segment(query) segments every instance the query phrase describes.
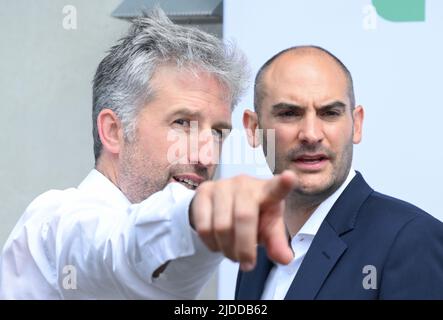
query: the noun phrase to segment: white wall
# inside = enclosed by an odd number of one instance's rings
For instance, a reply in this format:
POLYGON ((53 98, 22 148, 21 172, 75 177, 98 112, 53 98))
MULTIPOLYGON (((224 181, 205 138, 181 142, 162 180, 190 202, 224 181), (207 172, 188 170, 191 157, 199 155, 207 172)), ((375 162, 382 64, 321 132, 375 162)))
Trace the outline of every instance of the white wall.
MULTIPOLYGON (((246 53, 251 63, 254 74, 265 61, 280 50, 294 45, 309 44, 320 45, 338 56, 349 68, 354 78, 357 103, 363 104, 366 112, 363 141, 354 150, 354 168, 360 171, 371 186, 379 191, 408 201, 422 208, 443 221, 441 202, 443 195, 443 154, 442 141, 443 101, 440 96, 443 89, 443 44, 441 37, 443 30, 443 2, 438 0, 426 0, 426 22, 391 22, 369 14, 367 6, 371 4, 371 0, 280 0, 276 1, 260 0, 224 0, 224 39, 233 38, 246 53)), ((232 299, 235 283, 236 265, 226 261, 219 272, 219 298, 232 299)), ((241 172, 258 175, 252 166, 233 165, 222 167, 221 176, 231 176, 241 172)), ((235 126, 241 127, 241 114, 245 108, 252 108, 252 88, 235 113, 235 126)))

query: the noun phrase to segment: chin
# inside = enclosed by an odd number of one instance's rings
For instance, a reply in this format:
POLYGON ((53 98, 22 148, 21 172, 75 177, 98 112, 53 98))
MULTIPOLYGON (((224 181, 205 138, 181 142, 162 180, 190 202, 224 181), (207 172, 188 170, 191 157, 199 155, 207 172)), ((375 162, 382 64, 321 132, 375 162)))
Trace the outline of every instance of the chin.
POLYGON ((299 194, 310 196, 322 195, 326 192, 328 192, 332 185, 333 184, 329 181, 319 181, 319 179, 302 179, 295 189, 299 194))
POLYGON ((326 191, 326 188, 323 188, 315 186, 302 186, 295 188, 295 190, 298 194, 305 196, 314 196, 322 194, 326 191))

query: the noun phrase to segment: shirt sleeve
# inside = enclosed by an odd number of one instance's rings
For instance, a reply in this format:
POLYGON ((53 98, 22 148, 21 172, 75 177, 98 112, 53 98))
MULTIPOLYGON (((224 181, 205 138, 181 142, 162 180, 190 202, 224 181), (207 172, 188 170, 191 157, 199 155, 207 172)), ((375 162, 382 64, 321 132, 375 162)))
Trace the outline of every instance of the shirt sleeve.
MULTIPOLYGON (((152 195, 141 203, 130 205, 126 213, 118 212, 105 201, 95 199, 88 200, 72 197, 55 210, 60 214, 52 215, 40 215, 29 211, 25 215, 31 217, 23 226, 21 246, 28 246, 32 259, 32 265, 37 265, 39 272, 59 293, 62 298, 73 299, 195 299, 222 259, 221 255, 209 251, 190 227, 188 209, 194 192, 177 183, 171 183, 163 190, 152 195), (169 260, 167 267, 158 278, 153 278, 153 272, 169 260)), ((31 211, 45 211, 44 206, 34 205, 31 211)))
POLYGON ((131 210, 145 212, 150 210, 151 215, 140 215, 136 223, 136 235, 139 243, 146 248, 145 259, 136 264, 140 273, 147 273, 153 286, 171 293, 180 298, 195 298, 223 258, 221 254, 211 252, 202 242, 195 231, 190 227, 189 216, 189 208, 194 192, 177 183, 169 184, 170 197, 169 202, 175 204, 168 210, 162 210, 164 200, 153 198, 136 205, 132 206, 131 210), (168 261, 168 265, 158 278, 151 278, 154 271, 168 261), (161 236, 162 232, 167 232, 168 235, 161 236), (153 210, 157 204, 158 208, 153 210))

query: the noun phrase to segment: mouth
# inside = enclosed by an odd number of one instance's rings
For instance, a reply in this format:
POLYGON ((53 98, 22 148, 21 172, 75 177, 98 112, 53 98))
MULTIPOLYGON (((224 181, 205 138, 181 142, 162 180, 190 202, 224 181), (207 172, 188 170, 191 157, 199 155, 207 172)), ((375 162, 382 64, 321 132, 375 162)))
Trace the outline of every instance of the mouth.
POLYGON ((175 181, 183 185, 189 189, 194 190, 205 180, 204 178, 198 175, 194 174, 182 174, 178 175, 174 175, 172 178, 174 182, 175 181))
POLYGON ((308 154, 304 154, 294 159, 293 161, 296 167, 302 170, 307 171, 317 171, 323 168, 329 160, 329 157, 324 154, 314 154, 310 155, 308 154))

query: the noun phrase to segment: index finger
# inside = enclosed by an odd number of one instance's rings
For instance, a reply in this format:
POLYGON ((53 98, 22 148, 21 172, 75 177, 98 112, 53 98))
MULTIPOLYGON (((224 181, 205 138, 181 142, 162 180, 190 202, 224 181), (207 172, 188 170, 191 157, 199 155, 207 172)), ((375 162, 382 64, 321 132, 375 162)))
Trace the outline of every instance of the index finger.
POLYGON ((283 200, 292 189, 294 185, 296 177, 294 173, 289 170, 285 170, 280 174, 275 176, 266 184, 264 189, 263 200, 262 200, 264 204, 274 204, 278 203, 283 200))

